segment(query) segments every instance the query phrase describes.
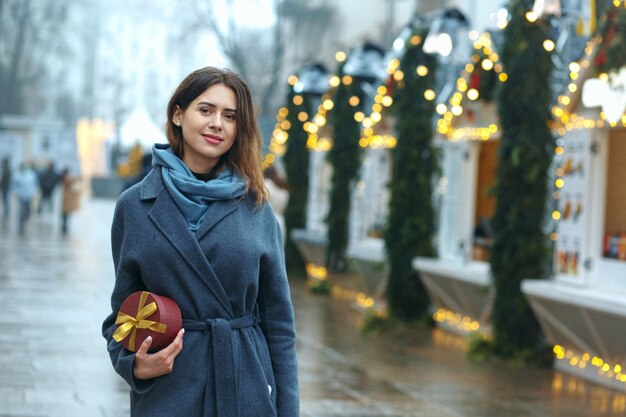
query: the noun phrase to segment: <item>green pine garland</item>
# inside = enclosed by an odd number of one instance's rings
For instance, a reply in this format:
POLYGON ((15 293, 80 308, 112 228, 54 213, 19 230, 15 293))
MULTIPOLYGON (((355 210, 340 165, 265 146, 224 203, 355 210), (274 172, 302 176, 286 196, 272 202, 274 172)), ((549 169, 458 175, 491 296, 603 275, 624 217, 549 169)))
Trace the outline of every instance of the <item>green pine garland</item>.
POLYGON ((304 95, 301 105, 295 105, 293 101, 295 94, 290 86, 287 98, 287 105, 288 113, 285 119, 289 124, 287 147, 284 158, 285 168, 290 194, 289 201, 285 211, 285 223, 287 236, 285 249, 286 253, 286 265, 291 272, 305 274, 305 263, 300 252, 290 237, 292 229, 306 228, 306 216, 309 182, 309 152, 306 145, 308 135, 303 128, 303 123, 298 118, 299 112, 305 112, 310 116, 310 100, 304 95))
POLYGON ((548 171, 554 152, 554 140, 548 125, 551 118, 549 109, 552 97, 552 89, 548 79, 553 67, 550 55, 541 45, 546 38, 544 21, 529 23, 525 17, 529 2, 522 0, 513 0, 509 13, 512 17, 504 33, 505 39, 501 54, 508 81, 503 84, 497 95, 499 114, 503 133, 499 150, 499 163, 494 191, 497 201, 492 225, 495 233, 491 259, 491 268, 496 294, 492 320, 494 336, 492 346, 494 353, 504 357, 534 355, 544 347, 542 332, 521 290, 522 279, 547 277, 545 261, 548 249, 547 239, 542 228, 545 214, 548 171))
MULTIPOLYGON (((334 143, 326 158, 334 168, 331 181, 330 206, 327 218, 328 236, 327 259, 327 266, 334 270, 344 270, 346 266, 345 255, 348 239, 348 223, 351 195, 351 184, 358 174, 361 158, 361 150, 359 144, 361 134, 360 125, 354 118, 354 114, 361 106, 354 107, 349 104, 350 97, 355 96, 359 98, 359 103, 363 103, 364 94, 357 79, 353 79, 349 84, 341 83, 336 89, 333 97, 334 107, 328 121, 333 130, 334 143)), ((341 65, 338 73, 342 74, 343 65, 341 65)))
POLYGON ((626 9, 621 8, 608 13, 605 23, 600 29, 604 38, 604 42, 601 49, 596 58, 597 67, 600 72, 608 72, 617 71, 626 66, 626 55, 623 50, 626 50, 626 9))
MULTIPOLYGON (((400 62, 400 69, 405 77, 396 85, 392 95, 394 102, 391 110, 397 119, 395 129, 398 141, 393 153, 393 174, 391 184, 391 194, 388 223, 385 235, 385 242, 390 268, 387 297, 390 315, 398 319, 406 321, 422 319, 428 315, 429 299, 416 272, 412 267, 412 261, 415 256, 435 256, 435 250, 433 246, 434 224, 434 212, 431 201, 432 197, 432 179, 437 165, 436 156, 432 144, 432 121, 435 103, 424 98, 424 91, 435 84, 436 58, 423 53, 421 41, 412 43, 408 38, 406 51, 400 62), (428 67, 428 74, 421 77, 415 72, 419 64, 428 67)), ((427 28, 419 28, 411 39, 423 41, 427 32, 427 28)))

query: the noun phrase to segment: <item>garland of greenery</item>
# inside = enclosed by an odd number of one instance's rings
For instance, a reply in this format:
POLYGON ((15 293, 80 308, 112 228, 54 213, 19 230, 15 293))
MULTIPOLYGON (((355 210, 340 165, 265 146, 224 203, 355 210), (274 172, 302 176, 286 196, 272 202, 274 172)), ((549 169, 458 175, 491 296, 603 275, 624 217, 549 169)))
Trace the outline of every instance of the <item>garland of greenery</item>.
MULTIPOLYGON (((361 150, 359 145, 360 133, 360 124, 354 119, 354 113, 357 108, 349 104, 349 99, 354 96, 358 97, 359 103, 363 103, 365 94, 359 84, 358 80, 348 76, 343 76, 341 84, 336 88, 333 98, 334 108, 327 123, 333 128, 334 145, 326 156, 333 168, 333 172, 331 181, 330 202, 329 212, 326 220, 328 229, 327 266, 334 270, 344 270, 346 266, 345 255, 348 239, 348 224, 351 195, 351 184, 357 176, 361 158, 361 150)), ((339 69, 338 74, 343 74, 343 63, 339 69)))
POLYGON ((470 88, 474 88, 480 92, 479 100, 490 102, 494 99, 494 94, 497 83, 497 74, 493 69, 487 70, 482 67, 481 62, 488 57, 487 56, 482 48, 474 54, 478 57, 475 64, 475 69, 470 78, 470 88))
POLYGON ((406 321, 425 318, 428 314, 429 299, 416 272, 412 267, 412 261, 415 256, 435 256, 435 250, 433 246, 434 226, 434 211, 432 205, 432 178, 437 165, 436 154, 432 146, 433 129, 432 122, 435 106, 434 101, 429 101, 424 98, 424 91, 434 85, 437 62, 435 57, 423 53, 421 40, 427 35, 427 28, 418 28, 410 39, 406 40, 406 51, 400 61, 400 69, 405 77, 394 86, 393 96, 393 106, 389 109, 396 117, 395 131, 397 138, 397 146, 393 150, 393 174, 390 186, 391 192, 388 223, 385 235, 385 245, 390 269, 386 296, 388 301, 389 312, 392 317, 406 321), (428 67, 428 74, 420 77, 415 70, 420 64, 428 67))
POLYGON ((499 149, 499 163, 494 191, 497 202, 493 220, 494 240, 490 263, 496 294, 492 317, 494 338, 491 343, 492 352, 499 356, 532 358, 545 347, 541 330, 521 290, 521 280, 546 277, 549 273, 544 261, 549 248, 547 239, 542 228, 545 218, 545 196, 547 191, 548 169, 554 154, 554 139, 548 126, 552 93, 549 77, 553 67, 550 55, 542 46, 546 36, 542 24, 549 25, 543 21, 531 23, 524 17, 529 8, 526 0, 513 0, 509 13, 512 17, 504 33, 504 43, 501 53, 504 68, 508 75, 508 81, 503 83, 497 95, 498 111, 503 132, 499 149))
POLYGON ((306 216, 309 182, 309 152, 306 146, 308 136, 303 127, 303 122, 299 120, 298 115, 302 112, 310 113, 310 101, 306 96, 302 96, 303 100, 299 105, 294 104, 295 95, 290 85, 286 106, 288 113, 285 119, 289 124, 287 148, 283 159, 289 188, 290 196, 285 212, 286 240, 285 254, 287 267, 291 272, 305 274, 305 263, 300 252, 290 237, 292 230, 306 227, 306 216))
POLYGON ((619 69, 626 66, 626 55, 624 51, 626 48, 626 8, 620 8, 608 13, 604 26, 598 30, 603 34, 604 41, 603 46, 595 59, 598 71, 603 72, 619 71, 619 69))

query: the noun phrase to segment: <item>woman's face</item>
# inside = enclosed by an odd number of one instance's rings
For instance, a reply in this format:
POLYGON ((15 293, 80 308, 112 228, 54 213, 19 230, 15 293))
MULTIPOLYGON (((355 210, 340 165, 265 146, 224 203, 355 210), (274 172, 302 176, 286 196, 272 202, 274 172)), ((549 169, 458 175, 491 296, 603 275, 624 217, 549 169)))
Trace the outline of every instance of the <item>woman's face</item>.
POLYGON ((194 173, 207 173, 217 164, 220 159, 232 146, 237 135, 237 100, 234 91, 223 84, 214 84, 194 100, 184 111, 179 108, 175 111, 173 118, 174 123, 181 127, 183 139, 183 161, 194 173))

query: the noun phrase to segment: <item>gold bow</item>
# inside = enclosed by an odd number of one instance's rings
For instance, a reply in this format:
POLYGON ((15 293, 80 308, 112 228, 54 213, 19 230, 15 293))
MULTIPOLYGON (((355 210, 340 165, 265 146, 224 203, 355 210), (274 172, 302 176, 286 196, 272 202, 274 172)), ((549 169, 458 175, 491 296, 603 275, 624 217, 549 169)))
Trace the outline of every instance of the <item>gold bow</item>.
POLYGON ((135 345, 136 329, 149 329, 159 333, 165 333, 167 326, 165 323, 160 323, 153 321, 145 320, 150 316, 157 311, 157 306, 155 302, 145 305, 149 292, 143 291, 140 298, 137 315, 136 317, 126 314, 120 311, 116 318, 115 324, 122 324, 115 331, 112 337, 116 342, 120 342, 130 334, 129 345, 129 350, 135 351, 135 345))

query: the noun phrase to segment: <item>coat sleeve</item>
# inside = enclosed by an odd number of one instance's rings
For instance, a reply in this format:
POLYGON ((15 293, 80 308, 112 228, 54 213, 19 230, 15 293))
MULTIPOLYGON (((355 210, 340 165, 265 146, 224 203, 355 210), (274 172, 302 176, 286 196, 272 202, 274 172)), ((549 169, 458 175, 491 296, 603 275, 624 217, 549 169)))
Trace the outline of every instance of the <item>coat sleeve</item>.
POLYGON ((259 306, 260 316, 260 325, 268 342, 270 355, 276 383, 277 413, 278 417, 286 417, 299 416, 299 391, 297 370, 295 321, 285 266, 283 245, 279 226, 272 213, 272 228, 271 233, 267 240, 270 247, 262 265, 260 280, 259 306))
POLYGON ((138 263, 126 254, 125 247, 128 243, 129 237, 124 231, 123 210, 119 200, 115 212, 111 232, 111 244, 116 278, 114 287, 111 297, 111 303, 112 311, 103 322, 102 333, 107 341, 107 347, 114 369, 128 384, 132 390, 140 394, 147 392, 151 389, 158 378, 143 380, 136 379, 133 373, 135 354, 124 348, 122 344, 115 341, 112 336, 116 328, 115 322, 117 314, 122 303, 126 297, 136 291, 146 290, 141 278, 138 263))

